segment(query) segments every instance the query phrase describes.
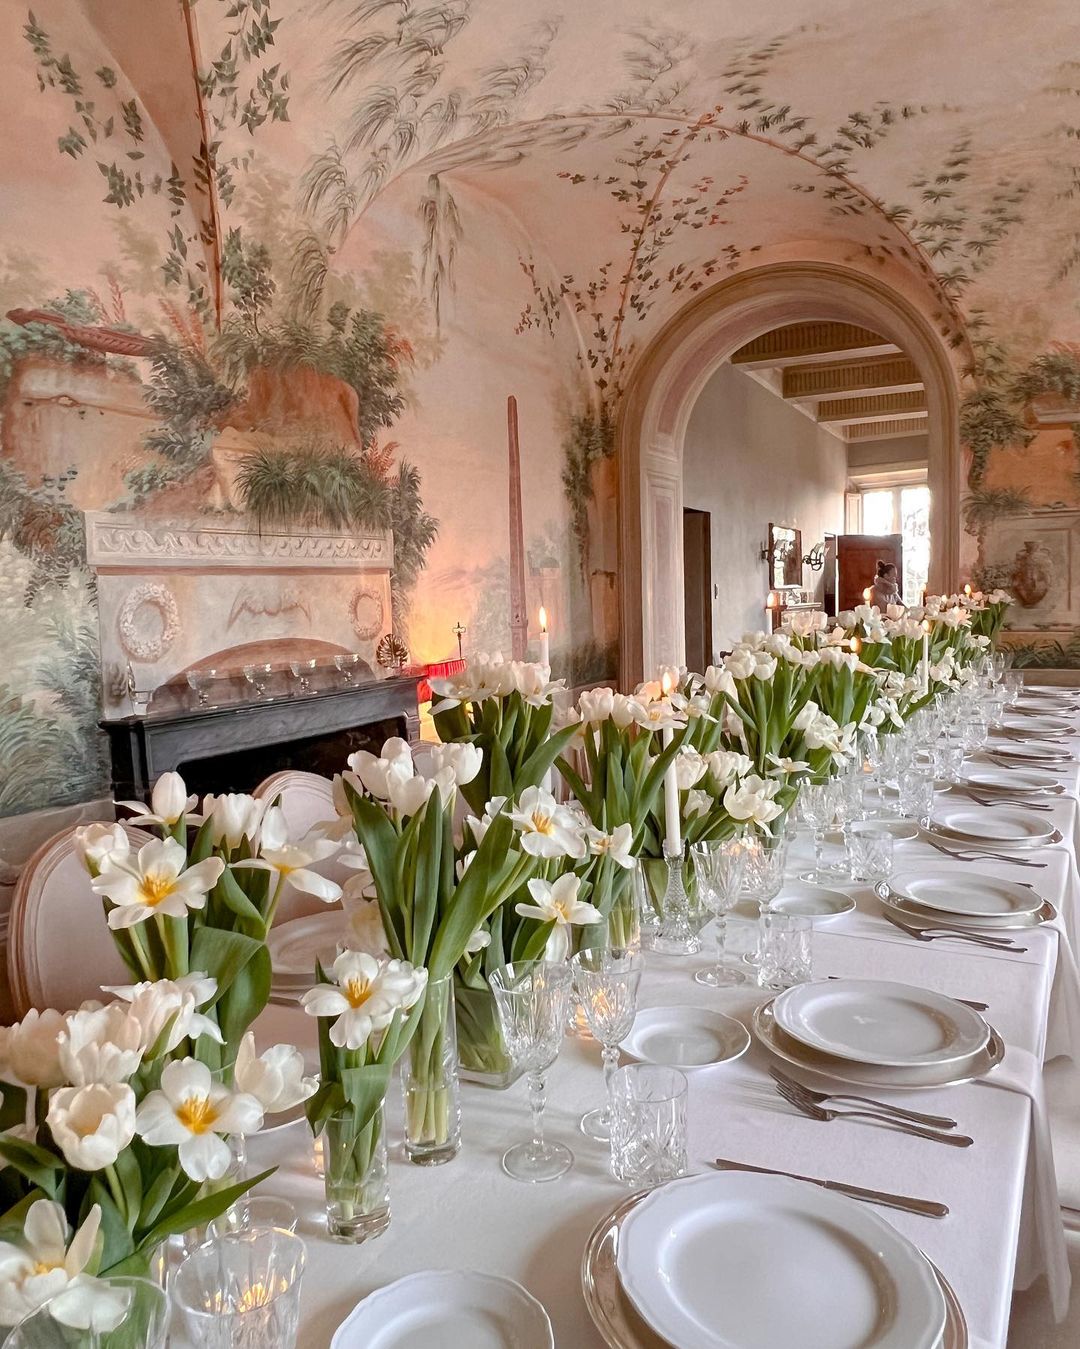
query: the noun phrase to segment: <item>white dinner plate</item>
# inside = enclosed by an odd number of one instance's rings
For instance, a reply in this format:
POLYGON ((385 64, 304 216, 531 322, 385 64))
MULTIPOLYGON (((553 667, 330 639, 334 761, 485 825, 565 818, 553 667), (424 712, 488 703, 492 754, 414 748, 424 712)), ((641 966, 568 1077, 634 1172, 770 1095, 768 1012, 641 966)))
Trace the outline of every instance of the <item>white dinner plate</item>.
POLYGON ((742 1056, 750 1046, 750 1035, 741 1022, 708 1009, 689 1006, 643 1008, 637 1013, 632 1029, 620 1046, 631 1056, 640 1061, 666 1065, 685 1070, 709 1066, 732 1061, 742 1056))
POLYGON ((659 1336, 680 1349, 925 1349, 937 1347, 945 1325, 945 1301, 930 1264, 922 1253, 870 1207, 831 1192, 783 1177, 721 1172, 681 1178, 652 1191, 624 1219, 616 1254, 619 1281, 639 1314, 659 1336))
POLYGON ((1001 805, 982 807, 976 803, 950 804, 946 801, 939 805, 931 822, 931 831, 974 842, 1019 846, 1029 846, 1049 840, 1055 831, 1055 824, 1046 815, 1028 811, 1024 808, 1001 805))
POLYGON ((825 922, 852 911, 855 907, 855 901, 849 895, 808 882, 793 880, 785 884, 784 892, 772 900, 767 907, 772 911, 806 917, 825 922))
POLYGON ((1001 729, 1011 734, 1020 733, 1034 737, 1042 735, 1056 736, 1067 735, 1074 731, 1073 723, 1053 716, 1033 715, 1023 715, 1006 721, 1001 729))
POLYGON ((964 780, 972 786, 983 789, 1013 791, 1020 793, 1037 793, 1050 791, 1061 786, 1053 771, 1034 767, 1028 768, 1017 765, 996 767, 992 765, 972 764, 964 780))
MULTIPOLYGON (((1037 909, 1024 912, 1002 913, 990 916, 976 916, 960 913, 949 914, 945 919, 949 927, 968 929, 976 933, 995 931, 1006 935, 1053 922, 1058 916, 1055 906, 1047 901, 1041 901, 1037 909)), ((921 930, 939 927, 943 921, 941 912, 926 908, 890 892, 878 898, 883 908, 896 914, 908 926, 921 930)))
POLYGON ((278 987, 304 980, 314 981, 315 962, 317 958, 325 969, 332 964, 338 952, 339 944, 347 944, 349 936, 348 916, 341 910, 329 910, 325 912, 303 916, 271 928, 267 941, 275 982, 278 987))
POLYGON ((1021 762, 1067 763, 1073 759, 1071 751, 1058 744, 1041 741, 1035 742, 1009 741, 988 746, 987 751, 996 757, 1021 762))
POLYGON ((361 1301, 334 1334, 330 1349, 467 1349, 555 1349, 551 1323, 542 1305, 520 1285, 509 1279, 471 1271, 429 1270, 406 1276, 380 1289, 361 1301))
POLYGON ((777 1025, 788 1036, 816 1052, 847 1061, 884 1067, 909 1067, 950 1064, 976 1053, 989 1039, 989 1028, 979 1015, 965 1005, 934 991, 891 981, 839 979, 794 986, 778 996, 772 1006, 777 1025))
POLYGON ((921 909, 970 918, 1000 917, 1034 913, 1042 906, 1043 900, 1035 891, 1021 884, 982 873, 961 871, 957 875, 904 873, 894 874, 890 881, 890 888, 897 897, 921 909))

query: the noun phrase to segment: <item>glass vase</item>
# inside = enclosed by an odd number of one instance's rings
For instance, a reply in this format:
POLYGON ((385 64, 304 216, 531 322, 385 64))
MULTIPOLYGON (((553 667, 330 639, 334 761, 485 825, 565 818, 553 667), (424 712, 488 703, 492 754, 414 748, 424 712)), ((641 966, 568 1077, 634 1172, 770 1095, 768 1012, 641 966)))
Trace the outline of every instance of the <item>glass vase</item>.
POLYGON ((700 949, 700 932, 710 918, 701 905, 692 869, 684 855, 681 865, 678 858, 641 858, 632 874, 639 916, 640 947, 647 950, 693 952, 700 949), (679 940, 671 943, 669 936, 680 917, 689 931, 683 930, 679 940), (670 912, 673 896, 677 899, 679 914, 670 912), (681 893, 678 882, 681 878, 681 893))
POLYGON ((457 978, 454 989, 459 1072, 464 1080, 498 1090, 506 1089, 520 1077, 522 1070, 513 1060, 506 1047, 493 994, 486 982, 482 988, 473 988, 457 978))
POLYGON ((334 1241, 356 1244, 378 1236, 388 1227, 390 1220, 389 1179, 384 1112, 382 1103, 365 1126, 358 1128, 355 1112, 348 1110, 332 1115, 326 1121, 322 1130, 325 1198, 328 1234, 334 1241))
POLYGON ((452 1159, 460 1149, 460 1092, 453 975, 448 975, 428 985, 418 1023, 402 1064, 401 1076, 405 1110, 405 1149, 408 1159, 419 1166, 440 1165, 452 1159))

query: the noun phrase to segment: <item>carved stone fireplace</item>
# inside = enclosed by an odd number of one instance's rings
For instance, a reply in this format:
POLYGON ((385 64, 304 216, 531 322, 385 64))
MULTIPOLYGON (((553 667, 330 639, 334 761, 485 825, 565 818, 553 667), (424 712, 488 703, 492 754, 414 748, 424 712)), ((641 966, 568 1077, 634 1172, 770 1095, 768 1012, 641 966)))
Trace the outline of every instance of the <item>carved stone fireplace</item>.
POLYGON ((222 515, 161 522, 111 512, 91 512, 86 515, 88 561, 96 572, 106 718, 122 715, 126 709, 125 674, 130 664, 137 688, 158 689, 171 683, 183 685, 186 671, 206 666, 239 676, 244 662, 275 661, 357 651, 371 670, 378 641, 391 627, 390 572, 393 562, 393 536, 386 530, 356 535, 327 530, 253 530, 245 517, 222 515))

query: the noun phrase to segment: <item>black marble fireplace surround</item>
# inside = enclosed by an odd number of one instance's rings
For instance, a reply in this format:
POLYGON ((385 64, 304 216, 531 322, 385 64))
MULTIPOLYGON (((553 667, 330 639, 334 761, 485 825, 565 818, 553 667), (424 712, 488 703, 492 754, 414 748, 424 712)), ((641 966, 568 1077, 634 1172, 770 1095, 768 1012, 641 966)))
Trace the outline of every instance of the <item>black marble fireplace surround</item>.
POLYGON ((259 701, 101 721, 110 742, 114 798, 148 800, 153 784, 163 771, 180 770, 191 793, 249 792, 269 774, 286 768, 331 775, 342 768, 348 755, 358 749, 376 749, 391 735, 417 740, 419 728, 416 677, 393 677, 344 689, 259 701))

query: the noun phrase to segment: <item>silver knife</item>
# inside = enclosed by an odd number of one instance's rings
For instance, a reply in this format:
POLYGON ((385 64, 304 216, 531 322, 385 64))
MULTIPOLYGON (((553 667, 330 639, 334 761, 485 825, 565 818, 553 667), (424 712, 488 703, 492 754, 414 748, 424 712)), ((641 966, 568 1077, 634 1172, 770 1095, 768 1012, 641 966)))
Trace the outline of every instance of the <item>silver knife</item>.
POLYGON ((915 1198, 864 1188, 841 1182, 824 1180, 719 1158, 713 1163, 717 1169, 748 1172, 758 1174, 782 1176, 846 1195, 851 1198, 932 1218, 943 1218, 949 1215, 950 1209, 943 1203, 915 1198))

